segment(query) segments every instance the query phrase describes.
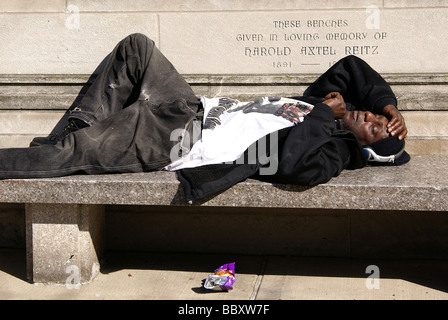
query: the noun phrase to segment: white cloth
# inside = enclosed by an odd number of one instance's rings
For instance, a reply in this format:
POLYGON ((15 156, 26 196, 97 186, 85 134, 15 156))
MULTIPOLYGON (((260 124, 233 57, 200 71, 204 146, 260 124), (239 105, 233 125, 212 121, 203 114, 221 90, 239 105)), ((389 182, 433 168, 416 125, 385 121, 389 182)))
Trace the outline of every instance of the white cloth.
POLYGON ((188 154, 173 162, 164 169, 172 171, 192 167, 236 161, 252 144, 268 134, 296 124, 303 121, 303 117, 311 111, 313 106, 304 102, 287 98, 265 97, 248 102, 243 102, 230 98, 208 98, 202 97, 201 101, 204 108, 203 126, 201 139, 195 143, 188 154))

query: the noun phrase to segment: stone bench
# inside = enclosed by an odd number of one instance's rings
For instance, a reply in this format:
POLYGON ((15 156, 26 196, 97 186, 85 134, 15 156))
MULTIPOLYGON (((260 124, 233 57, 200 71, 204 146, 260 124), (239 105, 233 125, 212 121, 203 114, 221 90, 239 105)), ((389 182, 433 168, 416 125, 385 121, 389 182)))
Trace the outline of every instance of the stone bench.
MULTIPOLYGON (((355 251, 369 251, 372 243, 385 241, 377 245, 384 251, 388 251, 390 238, 384 237, 393 224, 398 227, 411 216, 418 216, 407 231, 417 230, 422 239, 416 242, 411 236, 402 242, 395 240, 403 236, 397 233, 390 254, 394 257, 401 243, 408 243, 404 251, 418 243, 417 256, 448 259, 447 217, 448 203, 448 165, 447 138, 443 126, 431 125, 431 120, 437 118, 443 120, 447 114, 447 108, 442 103, 446 97, 446 78, 441 75, 419 76, 388 75, 387 79, 401 98, 400 108, 409 120, 411 162, 401 167, 368 167, 360 170, 346 171, 329 182, 312 188, 288 185, 274 185, 250 179, 200 203, 189 205, 185 202, 182 189, 174 174, 169 172, 88 176, 73 176, 48 179, 0 180, 0 203, 25 205, 27 273, 29 280, 35 283, 65 283, 69 275, 79 275, 82 283, 90 282, 99 271, 101 258, 106 246, 106 221, 108 208, 116 206, 133 207, 168 208, 175 214, 192 215, 209 208, 223 214, 223 219, 239 221, 237 230, 224 240, 212 242, 219 247, 227 242, 234 252, 261 254, 316 254, 353 256, 355 251), (323 210, 328 218, 339 217, 342 211, 345 216, 341 221, 344 237, 325 235, 329 225, 320 230, 318 242, 313 236, 300 244, 293 243, 298 238, 289 235, 283 228, 288 228, 290 233, 298 232, 289 222, 290 217, 314 216, 314 210, 323 210), (374 239, 367 245, 355 247, 366 239, 367 235, 354 236, 355 232, 368 234, 374 239), (257 228, 256 222, 266 216, 265 225, 257 231, 247 230, 257 228), (381 225, 382 216, 393 217, 388 227, 381 225), (306 246, 325 246, 325 250, 307 250, 306 246), (281 220, 288 217, 282 225, 272 226, 272 221, 281 220), (266 237, 266 230, 271 229, 277 236, 266 237), (417 119, 421 120, 428 130, 420 129, 417 119), (355 221, 361 221, 366 227, 357 226, 355 221), (239 219, 245 215, 247 219, 241 224, 239 219), (383 233, 374 234, 383 228, 383 233)), ((25 146, 34 136, 46 134, 65 113, 65 108, 81 95, 89 81, 87 76, 6 76, 0 77, 0 147, 25 146), (36 123, 45 125, 37 128, 36 123)), ((262 94, 290 96, 303 90, 316 76, 218 76, 192 75, 187 78, 199 95, 228 95, 243 99, 262 94)), ((212 239, 227 229, 218 226, 218 230, 199 230, 202 239, 212 239)), ((170 234, 158 230, 159 241, 169 243, 170 234)), ((197 223, 196 216, 187 221, 190 227, 197 223)), ((314 223, 313 227, 329 222, 324 219, 314 223)), ((202 241, 190 238, 182 242, 198 243, 202 241)), ((170 221, 164 220, 164 226, 169 227, 170 221)), ((180 249, 191 250, 188 244, 180 249)))
MULTIPOLYGON (((189 205, 185 202, 182 189, 174 174, 170 172, 155 172, 151 173, 102 175, 94 176, 74 176, 46 179, 7 180, 0 181, 0 203, 25 203, 26 219, 26 232, 27 272, 29 279, 36 283, 65 283, 70 266, 75 266, 80 273, 81 282, 89 282, 99 272, 101 255, 104 250, 105 220, 105 205, 175 206, 179 210, 189 205)), ((446 213, 448 209, 448 158, 444 156, 414 156, 410 163, 401 167, 370 167, 360 170, 346 171, 329 182, 312 188, 288 185, 274 185, 250 179, 238 184, 224 192, 192 206, 231 207, 253 208, 328 209, 394 211, 398 214, 417 211, 446 213)))

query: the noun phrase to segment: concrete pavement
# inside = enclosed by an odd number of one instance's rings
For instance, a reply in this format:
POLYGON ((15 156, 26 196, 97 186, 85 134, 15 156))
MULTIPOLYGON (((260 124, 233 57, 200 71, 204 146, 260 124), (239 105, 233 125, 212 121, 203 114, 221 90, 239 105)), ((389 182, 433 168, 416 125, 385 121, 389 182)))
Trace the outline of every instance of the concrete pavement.
POLYGON ((25 254, 24 250, 0 249, 0 300, 126 300, 130 299, 147 300, 327 300, 448 300, 448 261, 420 260, 399 260, 324 258, 273 256, 219 255, 159 253, 109 252, 102 263, 102 270, 92 283, 84 285, 77 289, 64 286, 46 286, 30 284, 25 277, 25 254), (231 262, 236 262, 236 280, 233 291, 226 292, 212 292, 202 288, 202 281, 219 266, 231 262))

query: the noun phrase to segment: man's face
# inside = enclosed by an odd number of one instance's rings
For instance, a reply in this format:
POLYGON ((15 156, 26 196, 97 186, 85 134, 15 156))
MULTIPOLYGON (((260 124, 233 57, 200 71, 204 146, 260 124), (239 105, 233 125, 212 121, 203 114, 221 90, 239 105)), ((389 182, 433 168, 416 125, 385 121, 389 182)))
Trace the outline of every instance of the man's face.
POLYGON ((380 115, 376 115, 370 112, 366 111, 351 111, 346 113, 342 119, 347 129, 354 133, 360 142, 363 146, 372 144, 372 143, 388 137, 390 136, 387 130, 388 119, 384 116, 380 115))

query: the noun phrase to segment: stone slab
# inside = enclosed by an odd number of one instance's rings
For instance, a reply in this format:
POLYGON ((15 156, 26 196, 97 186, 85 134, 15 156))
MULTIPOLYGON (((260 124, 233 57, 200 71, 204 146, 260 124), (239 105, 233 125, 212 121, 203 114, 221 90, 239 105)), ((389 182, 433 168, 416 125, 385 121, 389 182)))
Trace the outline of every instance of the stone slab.
POLYGON ((399 7, 403 8, 416 7, 424 8, 429 7, 447 7, 448 5, 448 1, 446 0, 425 0, 421 1, 417 0, 384 0, 384 7, 387 8, 395 8, 399 7))
MULTIPOLYGON (((288 185, 274 185, 250 179, 196 205, 233 207, 311 208, 374 210, 421 211, 448 211, 447 191, 448 187, 446 156, 415 156, 407 165, 396 167, 368 167, 361 170, 344 170, 340 176, 333 178, 330 182, 312 188, 288 185)), ((84 176, 72 176, 48 179, 4 180, 0 181, 0 202, 27 203, 105 204, 162 205, 186 205, 181 187, 173 172, 162 172, 84 176)))
MULTIPOLYGON (((95 74, 90 75, 52 75, 48 74, 24 75, 13 75, 1 74, 0 79, 0 110, 66 110, 81 98, 96 76, 95 74)), ((257 98, 261 95, 286 96, 294 96, 301 95, 308 86, 318 78, 319 74, 257 75, 253 74, 241 75, 236 74, 232 75, 185 74, 184 77, 198 96, 203 95, 210 97, 228 95, 244 101, 250 99, 257 98)), ((448 94, 448 79, 443 73, 431 74, 395 74, 385 73, 381 74, 391 86, 398 99, 400 110, 413 111, 439 111, 448 110, 447 98, 448 94)))
POLYGON ((312 1, 302 0, 290 0, 278 2, 279 1, 251 0, 244 0, 246 1, 234 0, 219 1, 209 0, 196 1, 188 0, 173 0, 169 1, 157 0, 132 0, 125 3, 115 0, 111 0, 99 2, 86 0, 67 0, 68 5, 77 6, 81 12, 93 12, 101 11, 112 12, 133 11, 164 12, 232 12, 265 11, 299 10, 321 9, 350 8, 364 8, 370 5, 382 6, 382 0, 337 0, 333 1, 319 0, 312 1))
MULTIPOLYGON (((216 300, 226 304, 241 304, 242 300, 262 300, 252 302, 271 306, 270 316, 280 317, 284 314, 281 302, 270 303, 269 300, 297 300, 297 303, 286 303, 287 310, 293 312, 299 307, 315 311, 313 304, 303 303, 303 300, 381 300, 448 300, 448 286, 446 272, 448 265, 447 261, 425 260, 338 259, 333 258, 226 255, 215 254, 211 255, 198 254, 115 252, 107 255, 105 265, 95 281, 79 290, 71 290, 64 286, 35 286, 23 280, 24 259, 22 251, 2 249, 0 255, 0 300, 154 300, 150 305, 153 310, 175 315, 180 307, 184 307, 186 303, 196 306, 209 306, 205 300, 216 300), (235 261, 237 278, 234 288, 231 292, 211 292, 201 289, 202 282, 216 266, 224 262, 235 261), (369 265, 376 265, 379 269, 379 287, 367 287, 377 283, 366 270, 369 265), (159 300, 170 300, 165 304, 159 300)), ((403 314, 403 310, 397 308, 397 313, 403 314)), ((211 306, 217 306, 215 302, 211 306)))
MULTIPOLYGON (((1 96, 0 109, 15 110, 43 110, 62 109, 66 110, 76 101, 83 96, 88 86, 84 84, 71 84, 70 81, 77 81, 73 79, 66 78, 67 83, 60 83, 58 79, 46 82, 36 83, 41 80, 41 76, 29 76, 28 79, 31 83, 21 82, 23 77, 15 77, 15 79, 1 79, 7 83, 0 84, 0 94, 1 96)), ((51 76, 49 78, 55 78, 51 76)))
POLYGON ((5 135, 29 135, 27 136, 36 135, 48 135, 53 129, 61 118, 64 116, 65 112, 57 111, 0 111, 0 136, 5 135))
POLYGON ((27 278, 34 283, 51 284, 68 284, 75 286, 91 282, 99 272, 100 266, 100 259, 104 250, 104 206, 90 206, 59 204, 35 204, 26 204, 27 256, 27 278))
POLYGON ((263 11, 288 10, 295 10, 299 8, 302 10, 331 9, 352 8, 365 8, 373 5, 386 8, 416 8, 439 7, 448 7, 448 2, 445 0, 437 0, 427 1, 410 0, 406 1, 398 0, 337 0, 333 1, 317 0, 312 2, 304 0, 294 0, 282 1, 281 8, 277 2, 268 1, 250 0, 243 1, 235 0, 228 0, 224 2, 218 2, 211 0, 196 1, 174 0, 170 1, 156 0, 133 0, 125 2, 114 0, 103 1, 73 0, 66 1, 62 0, 53 1, 47 0, 34 1, 28 0, 15 1, 13 0, 3 0, 0 6, 0 12, 31 12, 35 13, 50 12, 62 12, 73 7, 78 8, 80 12, 157 12, 174 11, 187 12, 216 11, 246 11, 250 10, 263 11))
POLYGON ((214 1, 173 3, 164 1, 146 2, 135 0, 128 5, 115 1, 100 2, 71 1, 64 12, 46 14, 21 12, 0 14, 1 27, 0 40, 5 45, 0 55, 2 73, 90 73, 120 39, 133 32, 142 32, 154 39, 161 49, 182 73, 229 74, 265 73, 284 74, 320 73, 344 56, 351 54, 360 56, 381 72, 404 73, 419 73, 448 72, 446 55, 448 39, 446 33, 441 32, 448 9, 445 1, 404 4, 400 2, 388 2, 385 8, 381 1, 325 1, 305 2, 300 0, 285 2, 280 8, 277 3, 266 1, 260 2, 256 1, 219 4, 214 1))
POLYGON ((41 0, 37 1, 31 0, 22 0, 18 1, 14 0, 3 0, 0 4, 0 12, 6 12, 11 13, 22 12, 45 13, 64 12, 66 8, 66 1, 62 0, 41 0))
POLYGON ((412 139, 407 139, 406 145, 406 149, 408 150, 410 154, 415 155, 448 155, 448 139, 418 139, 418 138, 414 140, 412 139))
POLYGON ((3 45, 0 55, 1 73, 24 74, 24 73, 91 74, 101 62, 112 50, 118 42, 131 33, 140 32, 144 33, 159 43, 157 16, 149 14, 121 13, 101 15, 85 13, 81 16, 75 11, 65 13, 43 14, 29 14, 25 13, 9 14, 0 14, 0 40, 3 45))
POLYGON ((448 112, 444 111, 434 111, 430 112, 422 111, 412 111, 408 112, 404 111, 402 113, 405 118, 407 127, 409 131, 409 136, 414 139, 419 138, 430 138, 430 137, 446 139, 448 138, 448 129, 446 125, 448 122, 448 112))
POLYGON ((265 299, 288 300, 292 299, 307 300, 425 300, 447 299, 446 287, 446 279, 444 275, 447 265, 446 261, 418 261, 414 260, 402 261, 371 259, 356 260, 297 257, 279 257, 270 257, 258 292, 257 299, 265 299))
POLYGON ((447 9, 442 8, 369 10, 363 9, 341 10, 331 10, 331 19, 327 11, 292 10, 288 12, 251 12, 235 14, 231 13, 169 13, 160 15, 161 49, 182 73, 225 73, 230 74, 263 73, 288 74, 321 73, 342 57, 352 54, 360 56, 380 72, 403 73, 418 73, 447 72, 447 35, 438 31, 443 28, 444 17, 447 9), (177 21, 175 27, 169 22, 177 21), (196 44, 189 49, 191 43, 196 44))
MULTIPOLYGON (((50 133, 56 125, 63 117, 65 113, 56 111, 40 111, 36 112, 30 111, 0 111, 0 135, 17 135, 21 134, 26 135, 46 135, 50 133)), ((429 112, 421 111, 409 112, 403 111, 402 113, 405 118, 410 138, 441 138, 448 137, 448 129, 445 125, 448 121, 448 112, 444 111, 437 111, 429 112)))

